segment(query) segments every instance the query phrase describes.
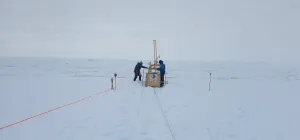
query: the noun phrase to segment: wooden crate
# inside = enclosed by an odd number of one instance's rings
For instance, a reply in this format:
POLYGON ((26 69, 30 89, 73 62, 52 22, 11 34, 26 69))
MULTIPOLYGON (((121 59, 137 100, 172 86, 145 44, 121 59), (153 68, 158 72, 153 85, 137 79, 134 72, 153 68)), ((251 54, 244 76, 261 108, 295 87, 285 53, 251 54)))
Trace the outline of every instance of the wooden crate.
POLYGON ((160 74, 158 73, 147 73, 146 76, 146 81, 145 86, 148 87, 146 86, 155 87, 160 87, 160 74))

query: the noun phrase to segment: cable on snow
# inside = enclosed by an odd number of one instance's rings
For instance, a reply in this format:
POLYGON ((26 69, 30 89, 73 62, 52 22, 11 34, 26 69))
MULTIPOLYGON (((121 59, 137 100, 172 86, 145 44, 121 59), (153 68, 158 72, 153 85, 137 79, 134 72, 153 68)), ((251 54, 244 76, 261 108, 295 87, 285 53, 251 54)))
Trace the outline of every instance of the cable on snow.
POLYGON ((172 136, 173 140, 177 140, 176 139, 170 125, 164 112, 160 102, 156 93, 155 89, 154 88, 154 93, 156 97, 158 103, 162 113, 165 119, 167 125, 169 129, 170 133, 172 136))

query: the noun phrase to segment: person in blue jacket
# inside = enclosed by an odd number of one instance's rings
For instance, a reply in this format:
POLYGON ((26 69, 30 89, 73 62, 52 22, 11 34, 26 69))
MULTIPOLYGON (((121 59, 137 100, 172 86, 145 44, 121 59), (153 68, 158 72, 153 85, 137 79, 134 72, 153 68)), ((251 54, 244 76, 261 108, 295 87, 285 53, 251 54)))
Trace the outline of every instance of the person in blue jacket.
POLYGON ((163 61, 161 60, 159 60, 160 67, 156 69, 160 71, 161 80, 160 87, 163 87, 164 85, 164 79, 165 71, 166 67, 163 61))

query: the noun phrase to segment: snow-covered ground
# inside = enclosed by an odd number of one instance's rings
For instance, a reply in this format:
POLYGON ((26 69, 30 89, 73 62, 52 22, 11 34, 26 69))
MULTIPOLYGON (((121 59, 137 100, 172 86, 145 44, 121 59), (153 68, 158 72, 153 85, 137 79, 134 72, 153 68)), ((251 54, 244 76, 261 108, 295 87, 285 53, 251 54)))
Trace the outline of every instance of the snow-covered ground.
POLYGON ((167 68, 167 78, 168 84, 163 88, 141 87, 140 83, 132 81, 134 67, 137 61, 117 60, 71 59, 31 58, 0 58, 0 127, 2 127, 40 113, 100 92, 110 88, 110 80, 114 72, 118 72, 117 85, 117 90, 106 92, 83 101, 4 129, 0 131, 0 140, 172 140, 172 132, 177 140, 300 140, 300 119, 300 101, 300 68, 284 65, 275 65, 264 63, 211 62, 185 62, 165 61, 167 68), (211 91, 208 92, 209 72, 212 72, 211 91), (160 104, 171 129, 171 133, 161 110, 160 104))

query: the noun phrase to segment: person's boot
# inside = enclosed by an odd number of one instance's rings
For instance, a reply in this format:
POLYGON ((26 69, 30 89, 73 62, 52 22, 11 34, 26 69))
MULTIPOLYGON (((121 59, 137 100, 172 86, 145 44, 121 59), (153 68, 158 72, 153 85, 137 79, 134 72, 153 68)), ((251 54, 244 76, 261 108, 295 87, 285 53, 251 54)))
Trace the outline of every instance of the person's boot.
POLYGON ((164 81, 162 81, 161 80, 160 87, 163 87, 164 85, 164 81))

